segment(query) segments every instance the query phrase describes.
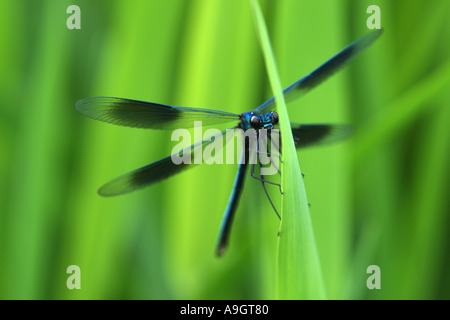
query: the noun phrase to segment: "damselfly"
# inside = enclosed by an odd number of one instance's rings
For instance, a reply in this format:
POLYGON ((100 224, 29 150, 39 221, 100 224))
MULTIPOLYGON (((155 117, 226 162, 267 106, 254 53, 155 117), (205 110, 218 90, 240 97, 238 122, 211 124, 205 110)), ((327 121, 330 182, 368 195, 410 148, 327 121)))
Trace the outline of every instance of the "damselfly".
MULTIPOLYGON (((91 118, 123 126, 154 129, 173 129, 194 127, 194 121, 201 120, 203 125, 214 125, 234 121, 239 122, 236 126, 244 131, 251 130, 266 130, 270 132, 278 123, 278 115, 275 111, 276 104, 273 97, 254 110, 240 114, 201 108, 179 107, 128 99, 108 97, 93 97, 80 100, 76 103, 76 109, 81 113, 91 118)), ((353 42, 309 74, 285 88, 283 92, 286 102, 292 101, 318 85, 348 62, 375 41, 381 34, 383 30, 375 30, 353 42)), ((184 163, 176 165, 172 160, 172 155, 125 174, 103 185, 99 190, 99 194, 103 196, 112 196, 127 193, 145 187, 174 175, 192 166, 184 163)), ((346 125, 320 124, 303 124, 291 123, 292 131, 297 148, 332 142, 348 136, 351 131, 351 127, 346 125)), ((247 161, 243 161, 239 165, 233 189, 221 223, 216 254, 221 255, 226 248, 234 215, 242 192, 246 172, 249 166, 247 161)), ((213 139, 207 138, 181 151, 192 156, 195 150, 205 148, 213 139)), ((256 177, 254 173, 255 164, 251 164, 251 176, 261 181, 267 196, 266 183, 277 184, 264 179, 264 176, 256 177)), ((249 146, 245 145, 242 152, 248 156, 249 146)), ((282 149, 280 144, 277 148, 282 149)))

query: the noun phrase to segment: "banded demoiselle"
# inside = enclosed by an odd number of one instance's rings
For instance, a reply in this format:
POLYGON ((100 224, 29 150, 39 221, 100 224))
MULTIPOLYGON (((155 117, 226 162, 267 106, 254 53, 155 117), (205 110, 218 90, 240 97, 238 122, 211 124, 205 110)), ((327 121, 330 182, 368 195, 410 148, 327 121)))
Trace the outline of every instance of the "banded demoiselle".
MULTIPOLYGON (((97 120, 124 126, 142 128, 172 130, 180 128, 189 128, 194 126, 194 121, 201 120, 203 125, 214 125, 234 121, 239 121, 235 127, 244 130, 271 130, 278 124, 278 115, 275 111, 276 107, 274 96, 252 111, 237 114, 229 112, 201 108, 177 107, 155 103, 127 99, 108 97, 92 97, 79 100, 76 104, 76 109, 84 115, 97 120)), ((287 103, 294 100, 318 85, 360 53, 377 39, 382 33, 381 29, 370 32, 350 44, 309 74, 282 90, 287 103)), ((127 193, 150 185, 174 175, 192 166, 188 164, 182 163, 177 165, 172 162, 172 155, 164 158, 118 177, 102 186, 98 191, 101 196, 112 196, 127 193)), ((349 125, 323 124, 303 124, 291 123, 292 131, 297 148, 333 142, 349 135, 352 130, 349 125)), ((227 246, 233 218, 236 211, 243 186, 248 165, 248 161, 243 161, 239 165, 234 185, 220 228, 216 253, 222 255, 227 246)), ((197 148, 204 148, 215 139, 207 138, 186 148, 181 152, 189 152, 191 157, 197 148)), ((268 196, 264 183, 270 183, 275 184, 261 177, 256 177, 253 172, 255 164, 252 164, 252 177, 261 181, 268 196)), ((249 147, 246 143, 242 151, 244 155, 249 153, 249 147)), ((281 150, 281 143, 277 148, 281 150)))

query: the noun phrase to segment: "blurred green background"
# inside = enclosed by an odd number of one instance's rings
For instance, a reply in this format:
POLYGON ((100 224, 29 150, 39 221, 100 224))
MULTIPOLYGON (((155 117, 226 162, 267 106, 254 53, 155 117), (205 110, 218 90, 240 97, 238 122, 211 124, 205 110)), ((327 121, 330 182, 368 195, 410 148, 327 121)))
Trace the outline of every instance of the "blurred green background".
MULTIPOLYGON (((109 125, 83 117, 74 108, 75 101, 90 96, 114 96, 177 105, 212 108, 240 113, 254 108, 272 96, 258 43, 249 0, 24 1, 3 0, 0 21, 0 299, 275 299, 276 242, 279 222, 264 195, 261 184, 248 177, 232 231, 229 250, 220 260, 214 256, 217 230, 233 184, 236 166, 202 166, 136 193, 112 198, 98 197, 97 188, 114 177, 168 155, 176 143, 170 142, 170 132, 135 129, 109 125), (81 290, 66 289, 67 266, 75 264, 81 267, 81 290), (81 30, 68 30, 66 8, 73 3, 81 7, 81 30)), ((367 31, 367 6, 375 4, 380 6, 384 35, 342 71, 303 98, 289 105, 290 120, 302 123, 349 123, 355 126, 355 134, 349 141, 330 146, 299 151, 317 245, 328 299, 450 299, 449 194, 450 126, 450 28, 446 18, 450 13, 450 1, 260 0, 267 22, 283 86, 291 84, 367 31), (367 266, 378 265, 381 270, 381 290, 367 290, 367 266)))

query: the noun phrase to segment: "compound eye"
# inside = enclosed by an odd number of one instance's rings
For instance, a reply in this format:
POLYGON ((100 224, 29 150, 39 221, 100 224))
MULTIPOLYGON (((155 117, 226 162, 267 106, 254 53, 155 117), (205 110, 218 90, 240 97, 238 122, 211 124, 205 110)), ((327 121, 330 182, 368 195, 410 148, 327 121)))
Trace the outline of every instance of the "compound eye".
POLYGON ((256 116, 252 116, 250 120, 250 123, 252 127, 258 129, 260 126, 260 121, 258 117, 256 116))
POLYGON ((274 125, 278 124, 279 120, 278 114, 276 112, 272 112, 272 121, 273 125, 274 125))

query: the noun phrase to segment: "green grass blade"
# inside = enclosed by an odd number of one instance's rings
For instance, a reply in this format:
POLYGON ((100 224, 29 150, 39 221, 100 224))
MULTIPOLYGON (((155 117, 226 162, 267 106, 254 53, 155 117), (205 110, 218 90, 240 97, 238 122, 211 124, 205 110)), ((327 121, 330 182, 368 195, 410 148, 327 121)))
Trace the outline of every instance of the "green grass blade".
POLYGON ((280 127, 283 149, 282 178, 282 188, 284 193, 282 197, 280 235, 278 244, 277 273, 277 296, 281 299, 324 299, 325 295, 322 276, 310 216, 307 198, 298 160, 281 86, 273 53, 263 16, 257 0, 252 0, 253 9, 255 17, 256 25, 272 90, 273 90, 280 120, 280 127))
POLYGON ((450 82, 450 58, 431 74, 423 79, 393 101, 369 121, 360 131, 356 142, 355 153, 355 161, 360 161, 375 148, 389 140, 390 138, 413 121, 420 113, 425 111, 429 106, 425 102, 429 100, 443 89, 447 87, 450 82))

